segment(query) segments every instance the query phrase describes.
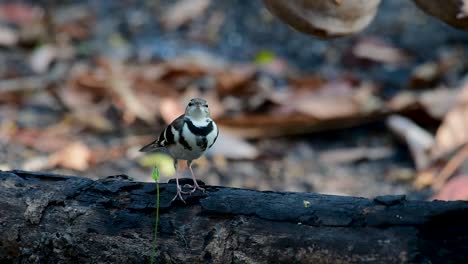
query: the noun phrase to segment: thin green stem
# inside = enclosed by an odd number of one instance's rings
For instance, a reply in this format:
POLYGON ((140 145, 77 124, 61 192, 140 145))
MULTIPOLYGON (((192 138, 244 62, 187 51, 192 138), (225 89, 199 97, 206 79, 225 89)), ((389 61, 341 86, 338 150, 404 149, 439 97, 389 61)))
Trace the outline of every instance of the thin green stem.
POLYGON ((152 247, 151 260, 151 264, 155 264, 155 258, 157 239, 157 232, 159 220, 160 195, 159 190, 159 183, 158 179, 159 177, 159 173, 158 169, 155 165, 153 171, 152 176, 156 183, 156 215, 154 231, 154 238, 152 247))

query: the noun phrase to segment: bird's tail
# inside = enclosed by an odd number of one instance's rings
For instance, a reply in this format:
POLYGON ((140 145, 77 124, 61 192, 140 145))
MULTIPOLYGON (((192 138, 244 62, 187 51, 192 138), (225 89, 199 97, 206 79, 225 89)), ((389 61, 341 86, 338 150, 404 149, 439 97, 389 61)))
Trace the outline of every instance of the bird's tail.
POLYGON ((161 148, 162 147, 159 141, 160 140, 156 140, 151 143, 143 147, 138 151, 143 152, 149 152, 157 150, 161 148))

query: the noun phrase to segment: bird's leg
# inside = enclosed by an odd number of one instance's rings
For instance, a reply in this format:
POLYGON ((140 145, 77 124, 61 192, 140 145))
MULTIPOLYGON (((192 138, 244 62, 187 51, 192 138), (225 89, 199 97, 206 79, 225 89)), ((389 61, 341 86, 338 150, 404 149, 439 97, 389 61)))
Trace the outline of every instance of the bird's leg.
POLYGON ((181 187, 179 183, 178 177, 177 166, 177 159, 174 159, 174 165, 175 171, 176 183, 177 187, 176 185, 177 192, 173 199, 172 198, 171 202, 178 198, 179 197, 181 201, 185 203, 185 201, 182 196, 182 194, 189 194, 189 192, 183 192, 181 187))
POLYGON ((193 171, 191 166, 193 161, 189 160, 187 161, 187 165, 191 173, 192 177, 194 183, 193 188, 190 192, 191 193, 195 192, 198 189, 204 192, 205 190, 205 189, 199 186, 196 179, 193 171))

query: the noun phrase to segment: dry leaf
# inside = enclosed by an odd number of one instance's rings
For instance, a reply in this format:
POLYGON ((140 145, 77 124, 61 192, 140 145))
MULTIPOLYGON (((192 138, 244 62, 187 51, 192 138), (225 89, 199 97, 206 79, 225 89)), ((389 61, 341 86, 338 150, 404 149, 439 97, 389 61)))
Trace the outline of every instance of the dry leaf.
POLYGON ((417 0, 412 0, 416 5, 428 14, 433 16, 450 25, 459 29, 468 30, 468 18, 462 14, 465 13, 467 3, 465 2, 468 0, 451 0, 439 1, 417 0))
POLYGON ((290 0, 286 1, 278 0, 264 0, 265 5, 272 13, 297 30, 309 34, 325 38, 341 36, 354 33, 360 31, 370 23, 376 14, 380 0, 349 0, 345 1, 339 0, 290 0))
POLYGON ((166 123, 167 124, 169 124, 178 117, 185 112, 183 107, 177 99, 168 97, 166 98, 161 99, 160 106, 160 112, 163 119, 166 123))
POLYGON ((444 163, 442 165, 438 164, 432 164, 431 168, 428 169, 428 173, 424 174, 422 178, 418 176, 418 182, 429 182, 433 188, 437 190, 443 187, 446 182, 457 170, 465 161, 468 157, 468 99, 468 83, 465 83, 459 91, 455 105, 444 118, 442 123, 436 133, 435 142, 431 147, 430 151, 431 159, 444 163), (438 170, 439 165, 442 169, 438 170))
POLYGON ((468 200, 468 175, 459 175, 448 181, 446 185, 431 199, 438 200, 468 200))
POLYGON ((4 1, 0 6, 0 18, 5 21, 16 24, 20 24, 27 25, 38 21, 42 16, 44 12, 41 8, 26 3, 16 2, 13 1, 9 3, 4 1))
POLYGON ((434 62, 428 62, 423 64, 422 64, 415 67, 412 72, 410 82, 410 86, 413 88, 427 88, 427 87, 432 85, 437 81, 440 76, 441 73, 438 64, 434 62))
POLYGON ((36 156, 25 160, 22 165, 22 169, 24 170, 31 171, 39 171, 44 170, 49 168, 49 158, 44 156, 36 156))
POLYGON ((185 75, 196 76, 204 75, 209 73, 213 74, 224 69, 228 67, 232 67, 232 65, 228 64, 224 59, 218 56, 218 57, 205 51, 188 51, 182 55, 174 58, 167 62, 169 69, 168 75, 173 71, 176 73, 180 73, 185 75))
POLYGON ((436 177, 433 183, 433 188, 437 190, 443 187, 448 179, 457 172, 457 171, 463 164, 468 158, 468 145, 464 145, 466 146, 462 147, 456 151, 455 151, 454 155, 450 157, 448 161, 436 176, 436 177))
POLYGON ((290 78, 289 83, 291 87, 297 89, 301 89, 314 90, 322 88, 327 82, 327 80, 320 76, 316 75, 312 75, 310 76, 306 76, 294 77, 290 78))
POLYGON ((299 112, 315 118, 323 120, 347 117, 356 115, 360 113, 360 106, 355 100, 354 101, 352 87, 346 82, 337 81, 339 82, 330 82, 315 91, 301 91, 293 93, 273 93, 271 98, 275 102, 281 105, 291 107, 299 112), (291 102, 295 102, 292 105, 291 102))
POLYGON ((325 119, 340 118, 355 115, 359 113, 359 106, 349 98, 345 97, 320 96, 308 95, 299 95, 290 102, 294 102, 294 108, 303 113, 314 117, 320 119, 325 119))
POLYGON ((247 83, 253 79, 255 72, 255 68, 250 66, 246 66, 232 67, 228 70, 220 72, 216 75, 217 83, 218 81, 217 91, 220 96, 229 95, 245 95, 251 93, 247 89, 247 83))
POLYGON ((431 134, 420 127, 411 120, 404 117, 395 115, 388 118, 387 120, 387 124, 391 131, 396 134, 404 140, 408 145, 417 168, 420 170, 425 168, 431 163, 429 152, 435 141, 431 134))
POLYGON ((99 132, 109 132, 114 130, 115 128, 112 122, 107 119, 104 114, 100 107, 93 106, 93 107, 74 109, 71 113, 71 118, 78 123, 86 128, 99 132))
POLYGON ((468 83, 465 83, 463 87, 459 91, 458 99, 454 107, 448 113, 443 120, 442 124, 438 129, 436 133, 436 142, 432 150, 432 154, 434 157, 441 156, 462 145, 468 142, 468 83))
POLYGON ((387 107, 392 111, 399 111, 417 106, 417 102, 418 98, 415 93, 407 91, 403 91, 392 97, 386 104, 387 107))
POLYGON ((93 130, 104 132, 108 132, 114 130, 114 125, 106 118, 105 113, 109 106, 109 102, 104 102, 102 98, 109 98, 109 96, 105 97, 101 97, 104 92, 103 90, 108 88, 98 87, 83 87, 75 85, 69 85, 60 91, 59 95, 62 101, 70 110, 70 116, 74 122, 75 121, 86 128, 89 128, 93 130), (97 100, 100 96, 101 100, 97 100))
POLYGON ((18 33, 17 31, 10 28, 2 25, 1 27, 0 25, 0 45, 2 46, 6 46, 10 47, 16 45, 19 39, 18 33))
POLYGON ((13 136, 11 141, 13 141, 27 147, 29 147, 39 151, 46 152, 51 152, 56 151, 61 148, 69 142, 70 142, 70 138, 69 131, 65 130, 60 131, 54 128, 56 127, 50 127, 46 129, 31 129, 33 128, 17 130, 13 136))
POLYGON ((96 23, 96 20, 92 10, 88 6, 84 4, 73 4, 71 5, 64 5, 54 11, 53 20, 54 18, 54 27, 56 32, 63 34, 75 40, 84 40, 90 36, 94 27, 96 23))
POLYGON ((457 19, 461 19, 466 18, 468 17, 468 0, 463 0, 462 4, 462 8, 461 6, 459 14, 457 14, 457 19))
MULTIPOLYGON (((310 90, 306 89, 289 90, 285 92, 279 91, 271 91, 268 99, 269 111, 255 112, 247 112, 230 116, 221 116, 216 120, 224 129, 247 138, 270 137, 309 133, 309 132, 348 127, 377 118, 387 111, 381 106, 381 102, 373 94, 373 85, 364 85, 355 89, 348 80, 330 82, 319 88, 310 90)), ((237 101, 233 102, 238 105, 243 103, 237 101)), ((227 105, 227 100, 223 100, 224 104, 227 105)), ((229 105, 225 109, 231 109, 229 105)))
POLYGON ((352 51, 357 58, 364 59, 387 64, 403 64, 407 62, 408 58, 406 54, 402 50, 387 43, 379 39, 373 38, 363 38, 357 42, 352 51))
POLYGON ((79 171, 83 171, 89 168, 92 153, 90 149, 83 143, 79 141, 74 141, 76 142, 71 143, 60 150, 52 154, 49 158, 49 166, 53 167, 60 166, 65 168, 79 171))
POLYGON ((442 166, 444 165, 442 161, 435 161, 437 162, 432 162, 431 166, 428 167, 418 171, 415 179, 413 183, 413 187, 418 190, 421 190, 428 187, 432 186, 437 175, 440 171, 442 166))
POLYGON ((137 97, 132 85, 133 81, 125 72, 124 66, 116 62, 112 62, 114 63, 109 64, 110 68, 109 75, 109 85, 117 95, 123 104, 124 106, 124 119, 127 123, 131 123, 134 121, 134 117, 137 117, 149 124, 153 124, 155 121, 155 113, 147 110, 137 97))
POLYGON ((454 89, 439 88, 432 90, 426 91, 420 94, 417 101, 421 104, 426 112, 432 117, 436 119, 440 120, 446 115, 456 102, 458 91, 454 89))
POLYGON ((313 117, 300 113, 291 113, 290 111, 280 112, 280 111, 273 114, 269 113, 261 114, 246 113, 230 117, 220 117, 215 121, 222 127, 222 131, 229 131, 244 138, 260 138, 302 134, 339 128, 347 128, 366 122, 375 117, 371 116, 361 116, 341 118, 326 120, 319 120, 313 117))
POLYGON ((44 73, 48 70, 50 65, 55 58, 56 60, 57 54, 57 48, 51 45, 44 45, 40 47, 34 50, 34 51, 30 58, 30 64, 32 69, 37 73, 44 73))
POLYGON ((166 29, 172 30, 176 29, 181 26, 202 15, 209 6, 211 2, 210 0, 180 0, 170 7, 165 13, 161 21, 163 25, 166 29))
POLYGON ((356 147, 354 148, 342 148, 324 151, 319 155, 319 159, 321 163, 330 164, 349 163, 356 162, 362 160, 377 160, 387 158, 395 153, 391 148, 387 147, 376 147, 372 148, 366 147, 356 147))
POLYGON ((221 128, 217 141, 209 151, 209 153, 215 156, 217 155, 222 156, 229 159, 255 159, 259 154, 257 150, 254 146, 238 136, 227 131, 223 131, 221 128))

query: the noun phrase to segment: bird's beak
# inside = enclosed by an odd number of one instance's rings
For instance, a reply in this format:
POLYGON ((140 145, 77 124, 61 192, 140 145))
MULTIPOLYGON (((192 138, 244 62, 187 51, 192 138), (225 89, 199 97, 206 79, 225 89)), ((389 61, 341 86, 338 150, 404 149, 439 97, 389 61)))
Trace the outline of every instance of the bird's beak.
POLYGON ((193 111, 193 114, 198 117, 199 116, 201 117, 202 116, 204 112, 201 106, 199 105, 197 105, 193 111))

